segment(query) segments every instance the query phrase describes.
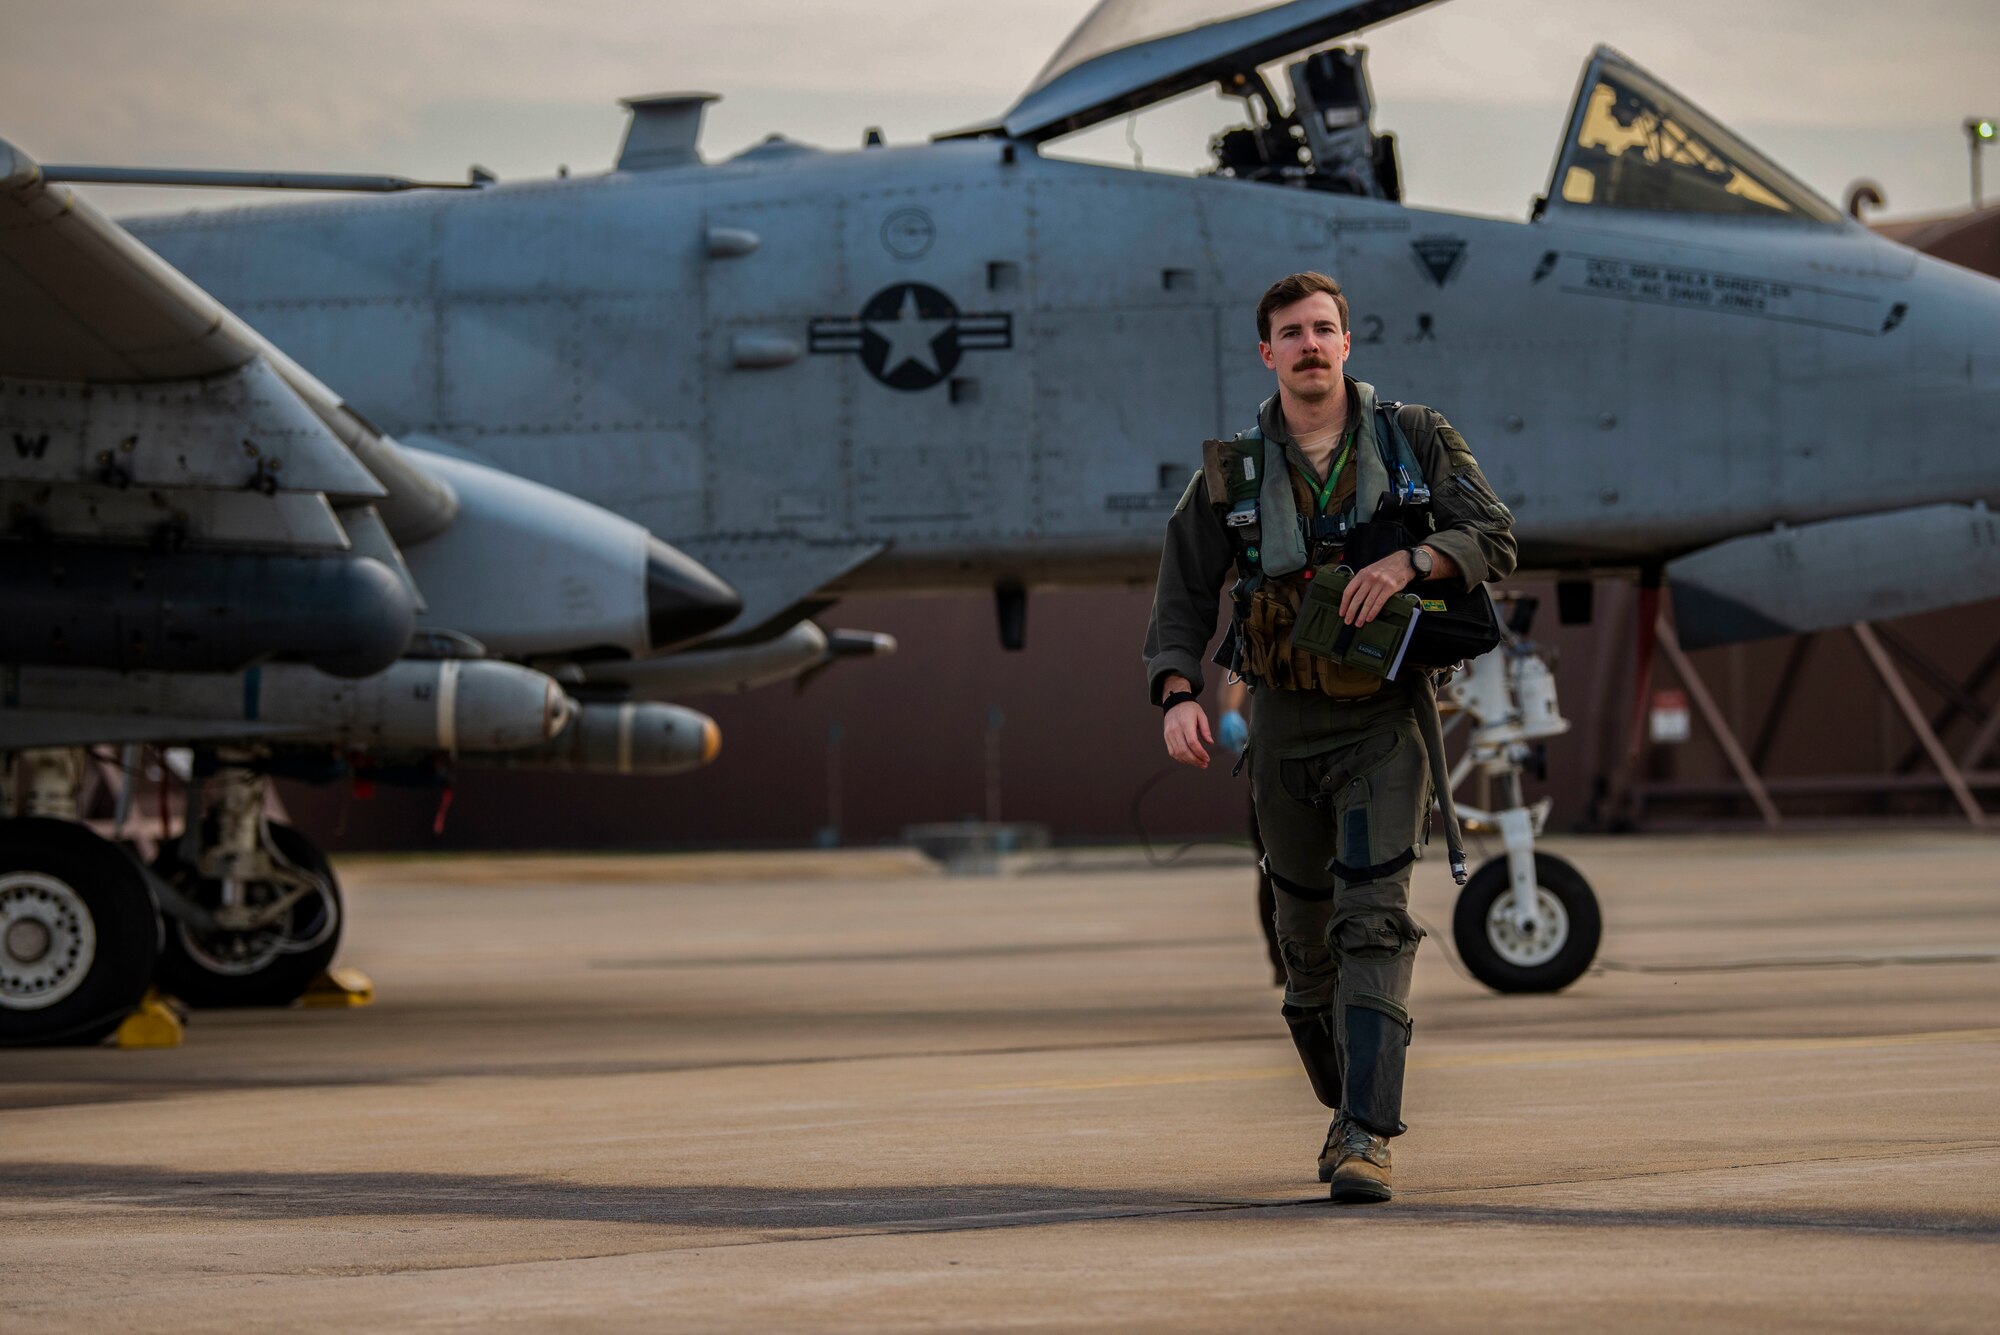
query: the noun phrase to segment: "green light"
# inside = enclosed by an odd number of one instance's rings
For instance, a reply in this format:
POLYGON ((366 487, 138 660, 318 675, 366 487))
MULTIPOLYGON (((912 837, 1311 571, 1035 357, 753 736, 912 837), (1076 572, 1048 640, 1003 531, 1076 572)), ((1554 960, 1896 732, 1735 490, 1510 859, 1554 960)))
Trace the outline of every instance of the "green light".
POLYGON ((1984 140, 1992 140, 1995 136, 1995 125, 1993 121, 1987 120, 1978 123, 1975 128, 1977 136, 1984 140))

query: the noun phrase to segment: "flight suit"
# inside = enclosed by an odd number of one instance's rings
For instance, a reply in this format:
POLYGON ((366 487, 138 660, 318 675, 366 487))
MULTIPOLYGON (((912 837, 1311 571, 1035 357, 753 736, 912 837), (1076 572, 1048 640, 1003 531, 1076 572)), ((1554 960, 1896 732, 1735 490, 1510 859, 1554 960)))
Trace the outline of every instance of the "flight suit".
MULTIPOLYGON (((1283 1012, 1318 1098, 1381 1137, 1399 1135, 1405 1054, 1412 1030, 1408 999, 1419 930, 1407 911, 1412 865, 1422 852, 1432 796, 1428 758, 1416 718, 1430 684, 1413 674, 1377 685, 1291 648, 1288 639, 1303 583, 1276 579, 1246 624, 1247 660, 1259 670, 1246 762, 1276 900, 1276 927, 1287 975, 1283 1012)), ((1160 703, 1164 678, 1178 673, 1202 691, 1204 652, 1213 637, 1221 593, 1237 562, 1237 546, 1198 473, 1169 522, 1144 652, 1150 700, 1160 703)), ((1436 530, 1421 541, 1453 561, 1468 587, 1507 576, 1516 564, 1511 515, 1488 486, 1462 436, 1433 410, 1405 405, 1397 420, 1427 478, 1436 530)), ((1361 424, 1354 458, 1375 447, 1375 393, 1371 386, 1348 377, 1349 422, 1361 424)), ((1274 396, 1260 407, 1259 426, 1297 472, 1310 466, 1293 442, 1274 396)), ((1351 481, 1334 494, 1353 496, 1351 481)))

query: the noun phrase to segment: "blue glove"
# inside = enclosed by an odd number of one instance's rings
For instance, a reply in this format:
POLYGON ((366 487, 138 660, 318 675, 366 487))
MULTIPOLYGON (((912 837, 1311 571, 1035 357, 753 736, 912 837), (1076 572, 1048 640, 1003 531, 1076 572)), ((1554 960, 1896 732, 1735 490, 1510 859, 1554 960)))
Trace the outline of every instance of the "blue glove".
POLYGON ((1248 742, 1248 730, 1246 721, 1240 712, 1232 709, 1225 712, 1220 719, 1218 729, 1218 738, 1221 745, 1236 753, 1241 754, 1246 750, 1248 742))

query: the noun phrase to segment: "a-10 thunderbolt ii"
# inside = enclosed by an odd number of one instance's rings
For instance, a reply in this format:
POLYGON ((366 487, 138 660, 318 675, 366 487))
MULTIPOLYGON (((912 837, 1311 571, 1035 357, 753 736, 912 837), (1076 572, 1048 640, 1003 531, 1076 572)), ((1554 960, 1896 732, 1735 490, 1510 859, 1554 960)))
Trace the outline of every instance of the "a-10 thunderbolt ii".
MULTIPOLYGON (((272 501, 248 550, 341 519, 349 552, 376 553, 428 599, 418 651, 447 654, 459 631, 505 660, 399 659, 383 674, 549 668, 580 696, 653 700, 724 678, 782 677, 827 647, 806 619, 849 591, 972 588, 997 591, 1003 640, 1019 642, 1027 587, 1149 582, 1164 516, 1180 495, 1204 437, 1240 428, 1269 389, 1246 315, 1273 277, 1310 266, 1340 275, 1354 300, 1355 370, 1391 394, 1436 404, 1466 433, 1517 519, 1524 568, 1571 580, 1668 577, 1681 641, 1704 646, 2000 595, 2000 560, 1985 500, 2000 484, 2000 284, 1876 238, 1659 80, 1605 48, 1586 65, 1546 194, 1524 224, 1403 206, 1394 139, 1375 130, 1362 50, 1328 45, 1426 0, 1307 0, 1245 7, 1107 0, 1090 13, 1012 110, 924 145, 827 152, 776 138, 716 164, 698 152, 703 94, 637 99, 616 167, 609 174, 132 222, 147 277, 201 311, 204 291, 234 314, 184 324, 183 342, 255 349, 231 362, 155 356, 142 321, 124 357, 19 359, 20 349, 67 347, 55 324, 9 340, 13 561, 155 533, 139 512, 173 469, 208 469, 167 544, 191 555, 258 496, 272 501), (439 479, 466 496, 540 485, 617 514, 711 570, 741 595, 742 610, 697 652, 658 658, 637 641, 511 638, 517 577, 568 590, 559 555, 517 557, 502 522, 429 575, 424 545, 453 541, 431 496, 439 479), (1214 139, 1212 169, 1198 178, 1057 160, 1042 145, 1207 84, 1243 101, 1245 124, 1214 139), (292 430, 345 445, 264 466, 216 416, 272 412, 280 398, 292 430), (214 453, 175 453, 199 435, 214 453)), ((1459 907, 1459 940, 1497 986, 1559 987, 1587 964, 1597 934, 1587 886, 1531 846, 1539 821, 1507 781, 1506 855, 1483 869, 1459 907)), ((1477 762, 1509 782, 1529 742, 1563 726, 1532 657, 1493 657, 1467 679, 1477 762)), ((247 747, 150 723, 89 732, 90 741, 192 739, 245 810, 258 772, 330 754, 319 717, 294 741, 247 726, 247 747)), ((74 714, 80 699, 139 700, 109 620, 84 621, 103 643, 92 669, 21 666, 4 706, 74 714)), ((183 844, 212 873, 259 825, 211 819, 183 844)), ((266 683, 329 645, 291 646, 255 617, 266 683)), ((382 735, 386 751, 470 754, 462 732, 382 735)), ((187 181, 189 173, 60 169, 70 179, 187 181)), ((209 893, 182 892, 199 927, 221 934, 209 893)), ((210 675, 204 688, 255 695, 255 674, 210 675)), ((489 509, 519 523, 540 510, 519 491, 489 509)), ((388 713, 325 689, 350 724, 388 713)), ((35 1018, 0 989, 0 1018, 20 1033, 35 1018)), ((46 190, 17 159, 15 197, 46 190)), ((0 714, 0 747, 36 745, 21 733, 0 714)), ((34 886, 61 877, 16 856, 34 886)))

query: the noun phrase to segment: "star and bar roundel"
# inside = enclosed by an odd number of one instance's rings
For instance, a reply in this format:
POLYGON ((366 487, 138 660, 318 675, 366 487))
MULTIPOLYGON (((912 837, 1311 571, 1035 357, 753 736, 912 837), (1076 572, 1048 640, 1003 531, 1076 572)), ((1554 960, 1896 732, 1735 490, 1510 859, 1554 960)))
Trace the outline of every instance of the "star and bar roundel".
POLYGON ((966 352, 1010 349, 1012 345, 1012 316, 1006 312, 962 313, 945 292, 924 283, 900 282, 879 290, 865 303, 858 317, 834 316, 813 318, 809 324, 809 350, 815 354, 857 354, 870 375, 889 388, 908 391, 926 390, 948 379, 966 352))

